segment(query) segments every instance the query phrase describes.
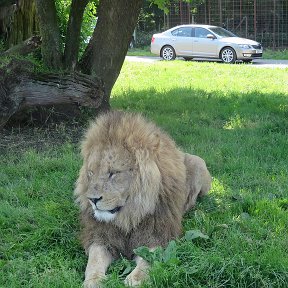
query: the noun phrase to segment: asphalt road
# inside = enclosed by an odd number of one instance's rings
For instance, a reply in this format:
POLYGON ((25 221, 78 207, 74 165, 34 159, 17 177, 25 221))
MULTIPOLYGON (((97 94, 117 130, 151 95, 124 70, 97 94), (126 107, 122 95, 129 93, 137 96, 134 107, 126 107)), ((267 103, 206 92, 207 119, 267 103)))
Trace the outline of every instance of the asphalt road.
MULTIPOLYGON (((245 65, 250 65, 254 67, 261 68, 281 68, 285 69, 286 67, 288 70, 288 60, 280 60, 260 59, 255 59, 251 64, 247 64, 245 65)), ((138 62, 153 63, 157 61, 163 60, 159 57, 155 56, 156 57, 150 56, 126 56, 126 61, 138 62)), ((218 62, 221 60, 201 59, 199 58, 191 61, 206 62, 218 62)), ((181 59, 185 60, 183 58, 179 58, 179 60, 181 59)))

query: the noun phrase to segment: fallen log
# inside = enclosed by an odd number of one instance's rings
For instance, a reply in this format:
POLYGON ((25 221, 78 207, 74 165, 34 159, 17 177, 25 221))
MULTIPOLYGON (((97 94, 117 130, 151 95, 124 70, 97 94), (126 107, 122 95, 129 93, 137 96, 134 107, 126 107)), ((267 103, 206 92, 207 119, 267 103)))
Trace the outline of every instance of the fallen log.
POLYGON ((24 60, 13 59, 6 65, 0 67, 0 128, 4 127, 8 120, 15 115, 34 107, 40 107, 71 104, 94 108, 100 108, 105 92, 103 83, 100 79, 76 72, 72 74, 70 73, 36 73, 33 71, 35 67, 31 62, 24 60))
POLYGON ((3 52, 1 56, 8 56, 19 55, 24 56, 29 54, 33 52, 38 48, 41 46, 41 37, 36 35, 35 35, 26 40, 21 43, 14 46, 3 52))

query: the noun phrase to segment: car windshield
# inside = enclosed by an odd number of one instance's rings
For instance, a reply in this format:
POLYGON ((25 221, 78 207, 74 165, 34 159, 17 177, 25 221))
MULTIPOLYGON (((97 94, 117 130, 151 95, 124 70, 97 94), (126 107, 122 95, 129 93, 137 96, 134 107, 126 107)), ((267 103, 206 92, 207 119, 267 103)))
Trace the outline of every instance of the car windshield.
POLYGON ((232 33, 233 32, 228 31, 223 28, 219 27, 213 27, 209 29, 220 37, 222 38, 223 37, 238 37, 232 33))

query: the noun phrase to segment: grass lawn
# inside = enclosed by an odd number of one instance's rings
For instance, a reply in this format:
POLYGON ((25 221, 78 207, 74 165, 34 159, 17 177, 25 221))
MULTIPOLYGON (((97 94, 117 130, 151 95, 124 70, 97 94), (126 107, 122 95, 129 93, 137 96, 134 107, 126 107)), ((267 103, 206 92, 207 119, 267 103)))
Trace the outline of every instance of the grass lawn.
POLYGON ((137 48, 130 48, 127 53, 127 56, 158 56, 156 55, 151 53, 150 50, 150 46, 145 46, 147 47, 137 48))
MULTIPOLYGON (((288 60, 288 49, 277 50, 265 49, 264 48, 263 59, 286 60, 288 60)), ((156 55, 151 53, 150 50, 150 46, 146 46, 148 47, 129 49, 127 53, 128 56, 158 56, 156 55)))
MULTIPOLYGON (((171 244, 165 252, 165 261, 155 255, 150 275, 152 280, 142 287, 191 287, 195 288, 218 287, 288 287, 288 118, 288 69, 260 69, 245 65, 231 65, 177 61, 167 62, 162 61, 152 64, 126 62, 113 90, 111 102, 113 108, 135 111, 139 111, 154 121, 172 136, 183 151, 199 155, 204 158, 213 177, 213 186, 210 194, 198 203, 197 207, 186 215, 183 223, 184 231, 199 230, 198 237, 181 237, 171 244)), ((60 124, 47 131, 41 128, 11 130, 2 132, 0 139, 0 287, 76 287, 81 287, 86 263, 86 258, 77 238, 79 228, 77 207, 73 203, 72 191, 80 165, 79 148, 72 134, 81 135, 83 127, 79 126, 72 127, 60 124)), ((134 263, 122 258, 113 264, 109 270, 105 287, 124 287, 122 281, 134 263)))
POLYGON ((284 60, 288 60, 288 49, 276 50, 275 51, 270 49, 265 49, 263 54, 263 58, 266 59, 284 60))

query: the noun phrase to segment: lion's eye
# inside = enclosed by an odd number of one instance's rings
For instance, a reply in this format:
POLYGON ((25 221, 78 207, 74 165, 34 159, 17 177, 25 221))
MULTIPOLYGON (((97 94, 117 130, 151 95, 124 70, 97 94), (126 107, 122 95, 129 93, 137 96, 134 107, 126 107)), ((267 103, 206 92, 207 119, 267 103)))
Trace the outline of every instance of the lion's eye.
POLYGON ((111 172, 109 172, 109 176, 107 177, 112 178, 115 173, 111 172))

